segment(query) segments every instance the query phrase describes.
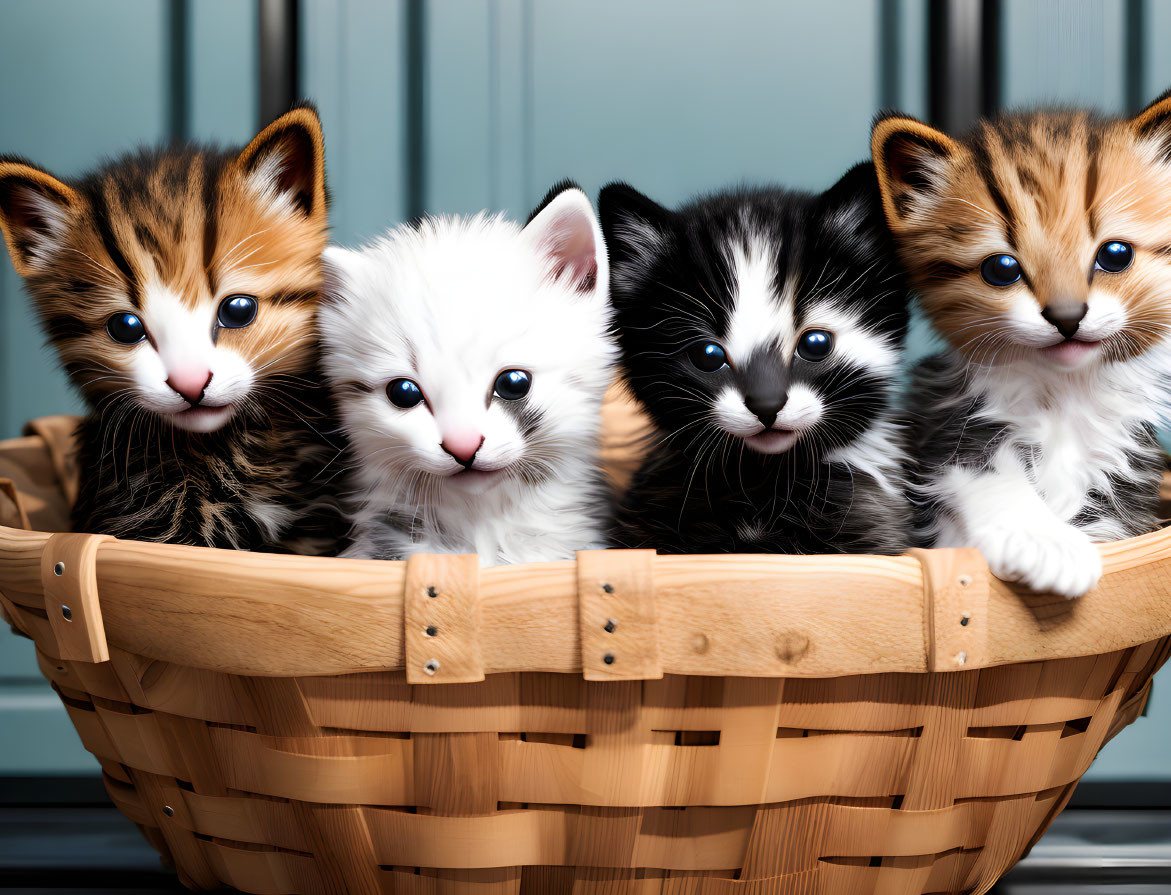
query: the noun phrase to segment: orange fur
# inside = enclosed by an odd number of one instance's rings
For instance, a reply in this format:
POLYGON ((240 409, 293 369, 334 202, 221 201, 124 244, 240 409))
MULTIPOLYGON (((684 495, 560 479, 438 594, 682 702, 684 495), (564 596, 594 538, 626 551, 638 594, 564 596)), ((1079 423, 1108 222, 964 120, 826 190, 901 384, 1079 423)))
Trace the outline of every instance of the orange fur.
POLYGON ((913 119, 895 116, 878 121, 871 142, 887 219, 895 235, 901 257, 930 319, 947 341, 970 357, 982 360, 1015 349, 1003 339, 1003 324, 1010 305, 1025 289, 1038 306, 1089 303, 1102 293, 1114 295, 1126 312, 1127 325, 1103 344, 1104 356, 1115 361, 1134 358, 1171 333, 1171 163, 1171 98, 1162 98, 1134 119, 1104 119, 1079 111, 1040 111, 981 122, 969 136, 956 140, 913 119), (1002 252, 1019 260, 1025 276, 1011 287, 995 287, 984 282, 979 271, 983 259, 1002 252), (1132 243, 1136 256, 1129 269, 1113 274, 1093 270, 1097 248, 1111 239, 1132 243))

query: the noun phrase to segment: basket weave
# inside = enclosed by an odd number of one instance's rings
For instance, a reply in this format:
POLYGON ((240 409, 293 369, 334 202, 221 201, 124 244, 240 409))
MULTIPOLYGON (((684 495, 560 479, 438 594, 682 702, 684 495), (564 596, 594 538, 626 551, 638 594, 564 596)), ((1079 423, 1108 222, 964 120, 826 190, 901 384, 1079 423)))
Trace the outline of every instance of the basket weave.
MULTIPOLYGON (((582 552, 577 561, 480 569, 473 558, 421 556, 399 563, 261 555, 24 530, 61 528, 71 491, 67 419, 35 423, 35 434, 0 444, 0 523, 0 605, 16 631, 34 638, 42 670, 64 702, 85 745, 100 761, 110 795, 191 888, 230 885, 254 893, 725 895, 985 892, 1041 836, 1104 743, 1138 715, 1169 648, 1171 534, 1160 533, 1105 546, 1103 585, 1079 602, 1019 594, 991 577, 977 551, 924 551, 908 557, 657 557, 650 551, 582 552)), ((637 424, 623 404, 608 410, 611 432, 631 432, 637 424)), ((609 453, 620 479, 632 458, 618 446, 609 453)))

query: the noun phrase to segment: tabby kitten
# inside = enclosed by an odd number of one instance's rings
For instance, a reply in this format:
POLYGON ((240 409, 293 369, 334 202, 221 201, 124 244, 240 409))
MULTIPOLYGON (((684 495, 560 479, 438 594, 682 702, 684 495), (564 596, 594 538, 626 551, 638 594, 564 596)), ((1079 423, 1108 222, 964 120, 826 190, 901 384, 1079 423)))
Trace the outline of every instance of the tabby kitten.
POLYGON ((1083 111, 1037 111, 981 122, 970 135, 956 139, 902 115, 881 119, 873 132, 873 149, 887 217, 924 309, 950 347, 915 370, 910 406, 915 410, 912 453, 917 457, 924 543, 945 547, 979 547, 997 577, 1074 598, 1096 586, 1102 565, 1093 542, 1136 535, 1155 528, 1163 456, 1153 429, 1166 403, 1165 362, 1171 315, 1171 100, 1164 96, 1133 119, 1101 118, 1083 111))
POLYGON ((145 150, 107 163, 78 180, 63 181, 20 159, 0 159, 0 223, 13 263, 27 285, 44 330, 90 410, 79 427, 80 492, 72 516, 73 529, 137 539, 230 548, 331 550, 338 523, 330 521, 324 469, 338 451, 325 436, 332 428, 327 391, 319 381, 314 323, 327 225, 322 132, 314 109, 302 106, 279 118, 242 150, 228 151, 190 146, 145 150))
POLYGON ((873 168, 860 164, 822 196, 764 188, 716 194, 670 212, 622 183, 602 190, 600 212, 611 260, 612 295, 626 380, 661 433, 625 498, 612 539, 619 545, 677 553, 738 552, 813 553, 842 552, 899 553, 905 548, 909 518, 901 480, 903 448, 891 404, 908 316, 907 293, 890 248, 873 168))
POLYGON ((320 314, 325 368, 337 392, 339 412, 352 445, 353 544, 346 555, 397 560, 416 553, 477 553, 483 565, 573 558, 574 551, 603 545, 610 510, 598 462, 601 403, 612 378, 616 352, 610 331, 606 250, 588 196, 570 183, 554 188, 524 228, 498 216, 436 217, 398 227, 361 250, 327 249, 329 297, 320 314))

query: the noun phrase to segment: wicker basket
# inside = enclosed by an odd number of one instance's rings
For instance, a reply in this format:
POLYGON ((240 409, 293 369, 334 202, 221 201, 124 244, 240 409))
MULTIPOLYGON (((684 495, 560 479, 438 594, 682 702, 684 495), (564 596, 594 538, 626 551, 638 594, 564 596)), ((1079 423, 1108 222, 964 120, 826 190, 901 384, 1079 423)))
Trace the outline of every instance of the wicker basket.
MULTIPOLYGON (((1102 547, 1107 573, 1099 590, 1076 602, 1019 594, 992 578, 975 551, 932 551, 901 557, 657 556, 648 551, 587 552, 575 561, 479 570, 474 558, 421 556, 400 564, 236 553, 22 529, 60 530, 71 491, 67 419, 40 420, 30 436, 0 444, 0 473, 14 481, 0 501, 0 603, 14 628, 35 640, 42 670, 60 695, 86 747, 99 759, 113 799, 193 889, 230 885, 253 893, 458 893, 722 895, 986 892, 1045 830, 1104 743, 1141 712, 1153 674, 1169 655, 1171 534, 1160 533, 1102 547)), ((623 405, 612 405, 611 432, 637 425, 623 405)), ((631 459, 616 448, 615 469, 631 459)))

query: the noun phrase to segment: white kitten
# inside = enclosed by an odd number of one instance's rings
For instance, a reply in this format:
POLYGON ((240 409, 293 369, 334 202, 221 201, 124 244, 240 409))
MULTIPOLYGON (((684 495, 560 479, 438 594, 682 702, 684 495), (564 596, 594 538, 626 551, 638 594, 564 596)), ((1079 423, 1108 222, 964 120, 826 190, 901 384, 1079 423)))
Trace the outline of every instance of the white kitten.
POLYGON ((420 552, 477 553, 483 564, 569 559, 576 550, 602 546, 610 506, 598 464, 601 401, 614 375, 615 348, 610 333, 607 255, 590 201, 581 190, 567 183, 554 189, 524 228, 496 216, 426 218, 417 226, 401 226, 359 251, 331 248, 325 253, 329 297, 319 315, 325 366, 352 449, 353 543, 346 556, 399 559, 420 552))

